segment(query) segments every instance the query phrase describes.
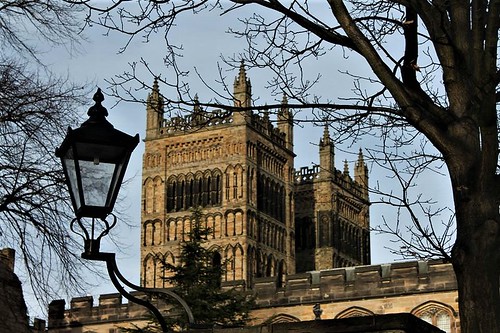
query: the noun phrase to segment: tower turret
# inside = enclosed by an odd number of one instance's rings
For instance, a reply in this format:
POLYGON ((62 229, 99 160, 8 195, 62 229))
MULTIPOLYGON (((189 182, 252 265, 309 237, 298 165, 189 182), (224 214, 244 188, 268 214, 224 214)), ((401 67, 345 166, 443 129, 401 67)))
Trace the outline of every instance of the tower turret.
POLYGON ((364 161, 364 157, 361 148, 360 149, 358 155, 358 159, 355 166, 354 174, 354 178, 355 182, 356 182, 363 187, 363 193, 366 199, 368 200, 368 169, 365 162, 364 161))
POLYGON ((203 123, 203 111, 200 105, 198 96, 199 95, 195 94, 194 99, 194 106, 193 108, 191 120, 193 125, 195 126, 203 123))
POLYGON ((285 93, 283 96, 281 109, 278 112, 278 121, 277 125, 280 132, 285 133, 286 147, 288 150, 293 151, 293 116, 288 107, 288 101, 285 93))
POLYGON ((234 94, 234 105, 237 107, 251 107, 251 84, 250 79, 247 78, 244 63, 242 59, 239 70, 239 75, 235 78, 233 96, 234 94))
POLYGON ((330 137, 328 128, 328 124, 326 124, 324 130, 323 137, 320 141, 319 145, 320 163, 320 177, 331 177, 334 172, 335 168, 334 159, 334 146, 333 142, 330 137))
POLYGON ((343 173, 345 177, 349 177, 349 167, 347 159, 345 159, 344 162, 344 166, 343 173))
POLYGON ((158 80, 159 79, 155 78, 152 89, 151 93, 149 93, 147 100, 147 105, 146 110, 147 114, 146 125, 146 140, 156 137, 158 133, 163 119, 164 111, 164 101, 159 91, 158 80))

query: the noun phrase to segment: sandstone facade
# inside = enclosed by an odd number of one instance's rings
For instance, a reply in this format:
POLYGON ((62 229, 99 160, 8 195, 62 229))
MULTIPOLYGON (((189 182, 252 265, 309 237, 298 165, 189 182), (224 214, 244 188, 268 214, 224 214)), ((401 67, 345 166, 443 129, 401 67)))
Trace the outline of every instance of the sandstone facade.
MULTIPOLYGON (((156 81, 148 98, 145 149, 143 164, 143 185, 141 267, 141 284, 150 287, 167 287, 162 262, 175 263, 179 253, 180 244, 189 230, 192 209, 201 207, 206 224, 213 232, 207 244, 218 252, 214 261, 227 262, 225 281, 245 281, 247 287, 251 287, 256 277, 276 277, 281 281, 290 273, 366 264, 370 264, 368 174, 361 151, 354 169, 354 178, 350 177, 348 166, 342 171, 336 170, 334 162, 334 145, 326 128, 319 142, 320 165, 295 170, 293 144, 293 117, 284 96, 280 110, 275 110, 276 118, 272 122, 269 111, 263 111, 261 116, 251 111, 218 110, 206 111, 197 104, 189 115, 164 119, 163 100, 156 81)), ((234 83, 234 106, 251 107, 251 84, 242 65, 234 83)))

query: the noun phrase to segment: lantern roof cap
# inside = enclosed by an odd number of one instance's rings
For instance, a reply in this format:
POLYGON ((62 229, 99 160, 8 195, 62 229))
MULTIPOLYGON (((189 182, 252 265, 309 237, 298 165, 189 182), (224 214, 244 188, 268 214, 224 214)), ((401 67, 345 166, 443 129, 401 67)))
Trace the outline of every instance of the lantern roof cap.
POLYGON ((88 113, 89 119, 82 123, 80 127, 74 129, 68 127, 67 135, 60 147, 56 151, 56 156, 62 156, 69 146, 73 145, 75 141, 98 144, 109 144, 118 147, 126 147, 133 150, 139 142, 139 135, 132 136, 114 128, 114 127, 106 118, 108 115, 107 109, 101 104, 104 99, 104 97, 99 87, 93 98, 96 104, 89 108, 88 113))

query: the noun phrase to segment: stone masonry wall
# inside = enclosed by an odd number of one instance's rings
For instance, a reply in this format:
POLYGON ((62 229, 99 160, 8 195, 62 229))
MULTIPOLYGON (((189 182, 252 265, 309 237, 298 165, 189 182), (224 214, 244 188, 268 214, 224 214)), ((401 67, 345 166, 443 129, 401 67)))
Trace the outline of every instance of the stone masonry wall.
MULTIPOLYGON (((315 318, 313 311, 315 306, 322 309, 321 319, 331 319, 355 316, 401 313, 418 314, 432 307, 437 311, 443 310, 450 314, 452 333, 459 333, 457 290, 456 282, 451 264, 444 263, 440 261, 422 262, 413 261, 389 264, 343 268, 297 274, 287 276, 284 286, 279 288, 275 277, 256 279, 252 291, 256 297, 256 307, 251 313, 251 325, 258 325, 267 323, 307 321, 315 318)), ((92 297, 77 298, 72 300, 70 309, 64 311, 64 304, 59 304, 58 316, 49 313, 49 332, 73 332, 55 329, 67 326, 72 322, 72 326, 103 325, 127 321, 141 322, 148 317, 147 311, 135 304, 124 304, 118 294, 100 296, 98 305, 94 307, 92 297)))
POLYGON ((21 283, 14 272, 14 262, 15 254, 13 249, 2 249, 0 252, 0 303, 0 332, 7 332, 26 333, 30 332, 27 313, 27 310, 23 296, 21 283))

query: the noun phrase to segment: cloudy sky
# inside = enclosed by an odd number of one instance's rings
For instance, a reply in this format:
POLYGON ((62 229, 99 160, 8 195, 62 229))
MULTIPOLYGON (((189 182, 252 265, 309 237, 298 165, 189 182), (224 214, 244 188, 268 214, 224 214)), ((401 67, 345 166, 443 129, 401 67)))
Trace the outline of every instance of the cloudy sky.
MULTIPOLYGON (((129 69, 129 63, 145 59, 154 70, 156 75, 169 76, 162 64, 165 51, 165 44, 161 32, 148 43, 138 40, 131 44, 125 52, 120 54, 118 52, 125 42, 124 37, 117 34, 103 35, 104 31, 95 27, 85 31, 88 41, 79 47, 79 52, 68 53, 64 48, 47 50, 46 56, 47 62, 54 70, 62 74, 67 74, 73 80, 89 81, 106 91, 107 84, 105 80, 129 69)), ((193 74, 189 79, 193 92, 197 92, 201 100, 210 99, 211 93, 194 74, 194 68, 209 82, 213 83, 217 75, 217 66, 221 55, 232 56, 243 50, 246 43, 225 33, 228 27, 237 23, 236 15, 243 15, 241 11, 220 17, 215 14, 191 15, 182 20, 172 35, 172 41, 182 44, 184 48, 181 64, 193 74)), ((139 283, 139 262, 141 167, 144 146, 142 142, 133 154, 127 175, 130 182, 122 191, 121 210, 134 227, 123 226, 112 232, 119 243, 119 250, 112 244, 107 244, 104 250, 118 252, 118 264, 124 275, 134 283, 139 283)), ((341 54, 332 52, 319 61, 310 63, 308 70, 313 78, 319 72, 324 76, 317 90, 318 95, 335 97, 352 88, 352 84, 338 72, 347 68, 361 75, 367 68, 363 61, 354 57, 344 59, 341 54)), ((116 101, 108 97, 103 104, 107 107, 110 114, 109 119, 117 128, 130 134, 138 133, 143 139, 145 130, 145 107, 139 104, 121 103, 112 108, 116 101)), ((318 149, 316 145, 324 129, 307 126, 303 128, 296 126, 295 131, 296 163, 295 167, 310 166, 318 161, 318 149)), ((268 73, 264 70, 253 69, 246 74, 251 78, 254 97, 259 97, 262 104, 276 102, 265 88, 268 73)), ((372 234, 372 263, 376 264, 396 260, 384 246, 392 246, 386 237, 372 234)), ((361 145, 351 147, 343 146, 338 147, 335 161, 337 168, 342 169, 344 158, 353 162, 361 145)), ((116 292, 109 280, 95 281, 99 286, 88 292, 97 300, 99 294, 116 292)), ((394 216, 385 207, 373 205, 370 213, 372 226, 380 223, 382 215, 394 216)), ((387 181, 386 175, 370 166, 370 184, 387 181)), ((434 192, 434 196, 446 197, 447 183, 445 178, 441 178, 442 186, 434 192)), ((227 73, 229 83, 238 72, 234 71, 227 73)), ((143 78, 152 80, 150 74, 144 73, 143 78)), ((87 109, 75 110, 84 115, 87 109)), ((93 104, 90 95, 88 107, 93 104)), ((253 13, 247 10, 246 14, 253 13)))

